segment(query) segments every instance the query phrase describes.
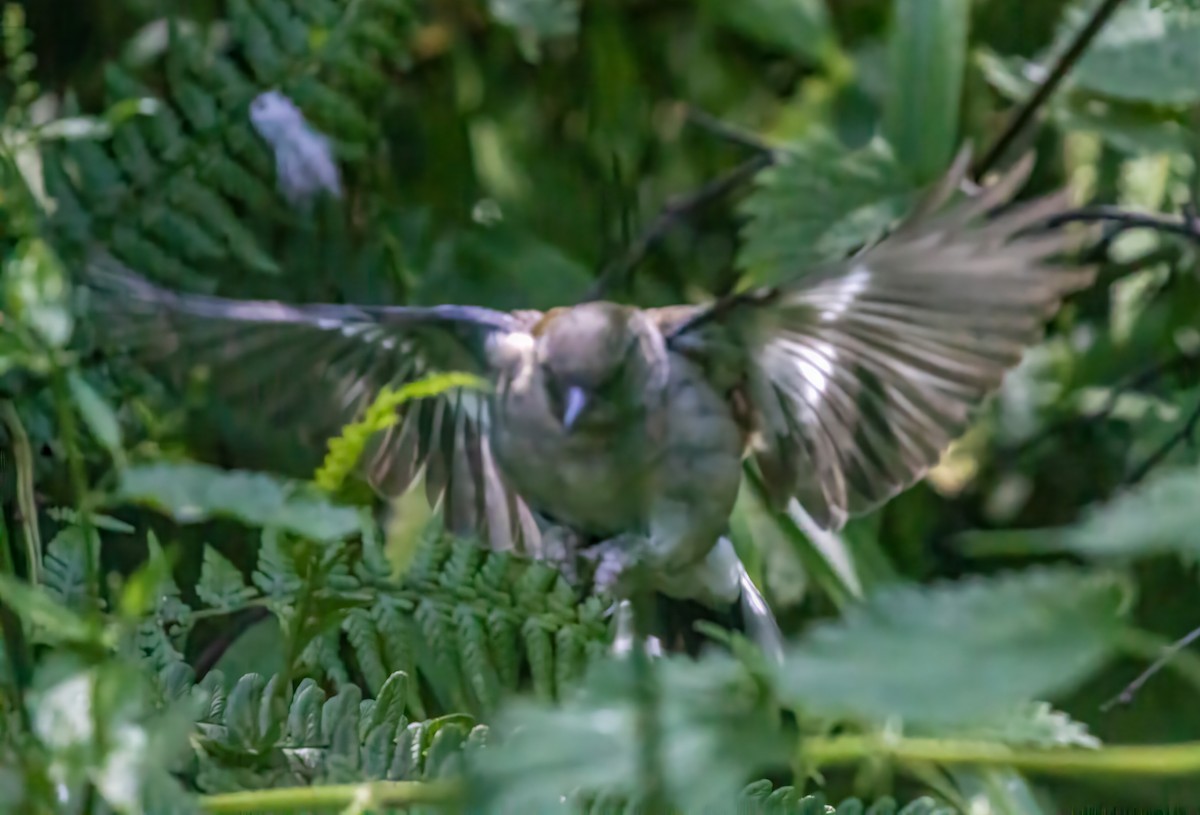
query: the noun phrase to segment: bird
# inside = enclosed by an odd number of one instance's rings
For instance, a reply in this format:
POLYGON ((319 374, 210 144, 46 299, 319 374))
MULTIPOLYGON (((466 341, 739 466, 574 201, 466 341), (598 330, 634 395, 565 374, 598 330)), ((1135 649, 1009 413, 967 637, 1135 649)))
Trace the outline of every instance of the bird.
POLYGON ((395 424, 374 437, 361 462, 365 478, 384 498, 403 494, 422 473, 429 501, 441 507, 448 528, 475 533, 492 548, 544 554, 546 522, 585 539, 597 585, 610 590, 641 566, 656 592, 712 605, 748 598, 761 604, 728 540, 728 524, 747 467, 756 468, 773 510, 797 503, 820 528, 837 532, 852 518, 872 511, 924 478, 1071 295, 1094 282, 1094 269, 1055 260, 1076 245, 1073 233, 1040 227, 1070 206, 1069 190, 1014 202, 1034 167, 1029 153, 993 181, 966 192, 971 150, 966 147, 891 231, 846 257, 795 270, 780 283, 746 288, 704 303, 645 308, 601 299, 542 310, 502 311, 475 305, 394 306, 238 300, 165 290, 113 262, 91 264, 89 294, 108 342, 151 359, 191 360, 208 368, 213 387, 266 422, 319 414, 334 427, 359 415, 380 392, 437 372, 467 371, 488 384, 487 390, 464 388, 400 405, 395 424))

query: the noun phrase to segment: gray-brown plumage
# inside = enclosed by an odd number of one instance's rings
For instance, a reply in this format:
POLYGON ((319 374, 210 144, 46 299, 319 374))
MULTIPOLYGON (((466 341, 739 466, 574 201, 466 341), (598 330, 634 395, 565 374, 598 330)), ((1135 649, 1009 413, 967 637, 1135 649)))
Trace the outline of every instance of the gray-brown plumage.
POLYGON ((211 363, 216 386, 268 420, 288 422, 322 407, 331 432, 361 411, 379 391, 437 370, 468 370, 494 383, 491 395, 465 390, 405 405, 398 424, 376 440, 364 463, 367 478, 386 496, 403 492, 423 470, 430 501, 441 502, 450 526, 480 532, 494 547, 539 550, 536 514, 608 543, 600 547, 605 575, 619 571, 631 550, 647 555, 664 592, 709 601, 736 595, 737 581, 721 539, 738 491, 743 460, 752 457, 778 506, 795 498, 820 525, 836 530, 852 515, 869 511, 919 480, 967 425, 970 415, 1036 340, 1066 295, 1091 283, 1091 271, 1046 262, 1074 242, 1065 232, 1018 234, 1068 206, 1064 194, 1015 205, 991 220, 984 217, 1008 202, 1031 170, 1031 156, 977 195, 953 203, 970 158, 965 150, 945 178, 889 237, 848 259, 797 272, 789 282, 704 305, 645 310, 601 301, 541 312, 504 313, 476 307, 409 308, 240 302, 168 293, 119 271, 94 270, 95 301, 114 342, 211 363))

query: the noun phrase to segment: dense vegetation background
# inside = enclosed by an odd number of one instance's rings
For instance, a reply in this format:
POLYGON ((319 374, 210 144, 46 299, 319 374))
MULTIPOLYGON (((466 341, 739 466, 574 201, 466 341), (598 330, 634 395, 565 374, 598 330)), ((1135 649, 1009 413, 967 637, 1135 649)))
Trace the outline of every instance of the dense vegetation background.
POLYGON ((0 204, 0 615, 4 629, 0 809, 15 812, 374 812, 411 802, 432 811, 619 812, 648 797, 692 811, 818 812, 825 800, 845 811, 1060 812, 1088 807, 1195 806, 1200 797, 1200 657, 1168 645, 1200 626, 1195 558, 1200 540, 1200 464, 1193 437, 1200 417, 1200 279, 1196 278, 1200 14, 1186 3, 981 0, 189 0, 41 0, 6 5, 0 204), (1073 298, 929 479, 838 535, 809 534, 802 518, 767 515, 749 487, 734 520, 736 543, 793 641, 782 669, 718 631, 704 656, 607 662, 610 600, 583 595, 547 568, 443 537, 420 492, 383 514, 343 465, 372 427, 349 428, 329 461, 325 439, 230 412, 195 388, 170 388, 126 361, 98 354, 75 278, 86 253, 100 246, 161 285, 283 300, 550 307, 596 292, 646 305, 692 301, 784 276, 879 237, 968 140, 982 169, 1001 170, 1030 148, 1039 157, 1027 196, 1069 184, 1086 220, 1106 224, 1085 258, 1099 269, 1098 285, 1073 298), (344 193, 303 207, 279 193, 273 142, 252 127, 251 100, 279 88, 333 144, 344 193), (1112 704, 1134 677, 1165 653, 1165 668, 1112 704))

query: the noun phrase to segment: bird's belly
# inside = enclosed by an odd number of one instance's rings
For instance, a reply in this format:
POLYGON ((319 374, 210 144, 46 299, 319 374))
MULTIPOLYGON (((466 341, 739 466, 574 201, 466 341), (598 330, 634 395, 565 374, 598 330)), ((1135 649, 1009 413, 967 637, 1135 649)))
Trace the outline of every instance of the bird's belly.
POLYGON ((648 492, 645 486, 658 457, 656 446, 642 427, 624 427, 610 434, 592 433, 567 434, 549 414, 514 404, 499 412, 493 424, 492 443, 496 458, 507 480, 533 510, 553 520, 590 535, 605 537, 645 528, 648 518, 648 492))

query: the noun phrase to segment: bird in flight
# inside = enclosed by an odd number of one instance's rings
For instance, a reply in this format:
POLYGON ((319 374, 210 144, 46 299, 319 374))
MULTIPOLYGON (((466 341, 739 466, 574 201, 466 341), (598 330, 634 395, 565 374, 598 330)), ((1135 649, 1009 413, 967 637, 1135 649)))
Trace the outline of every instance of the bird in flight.
POLYGON ((335 427, 357 418, 384 387, 397 387, 435 372, 471 372, 491 384, 487 391, 461 389, 401 405, 397 422, 374 438, 361 463, 366 480, 385 498, 403 494, 422 472, 430 501, 441 505, 448 529, 476 534, 494 548, 537 553, 547 521, 587 538, 598 584, 616 586, 634 561, 645 565, 657 591, 713 604, 734 600, 747 581, 724 537, 746 465, 756 467, 775 509, 796 501, 819 526, 832 531, 917 483, 968 425, 972 411, 994 390, 1070 294, 1091 284, 1093 271, 1050 261, 1073 245, 1073 235, 1035 228, 1070 205, 1064 192, 1009 206, 1033 167, 1031 154, 990 185, 960 196, 970 156, 966 150, 889 235, 844 259, 796 271, 787 281, 700 304, 648 309, 599 300, 545 311, 501 311, 461 304, 424 307, 243 301, 165 291, 112 262, 97 262, 90 271, 92 305, 109 342, 162 359, 206 364, 217 391, 265 421, 281 423, 320 413, 335 427))

